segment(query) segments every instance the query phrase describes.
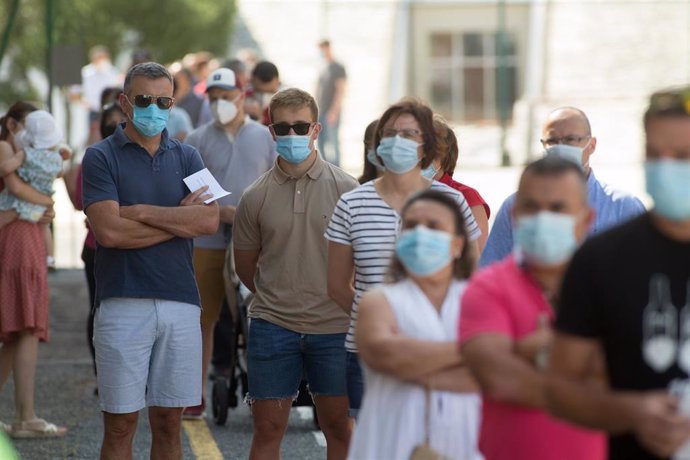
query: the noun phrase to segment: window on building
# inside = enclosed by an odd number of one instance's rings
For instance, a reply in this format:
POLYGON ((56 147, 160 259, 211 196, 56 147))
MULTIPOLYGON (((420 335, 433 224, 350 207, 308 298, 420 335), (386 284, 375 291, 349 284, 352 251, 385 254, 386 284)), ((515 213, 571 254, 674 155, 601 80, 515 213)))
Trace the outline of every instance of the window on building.
POLYGON ((501 78, 499 74, 499 43, 498 34, 494 32, 470 32, 466 33, 435 33, 431 35, 431 98, 434 109, 452 121, 467 122, 497 121, 499 117, 497 101, 500 96, 499 85, 501 81, 505 82, 503 88, 508 119, 512 118, 512 108, 517 96, 517 66, 518 60, 515 37, 509 33, 505 35, 504 51, 505 55, 505 72, 501 78))

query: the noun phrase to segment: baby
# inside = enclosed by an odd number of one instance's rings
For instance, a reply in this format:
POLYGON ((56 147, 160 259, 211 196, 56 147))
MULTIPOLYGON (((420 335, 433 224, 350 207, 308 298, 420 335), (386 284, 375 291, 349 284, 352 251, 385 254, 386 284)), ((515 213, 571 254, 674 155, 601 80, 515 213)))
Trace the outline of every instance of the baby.
MULTIPOLYGON (((51 114, 45 111, 40 110, 29 113, 25 120, 25 130, 17 135, 16 146, 24 151, 24 161, 16 172, 21 179, 41 193, 50 196, 53 192, 53 182, 60 174, 62 170, 62 157, 59 151, 62 138, 62 133, 51 114)), ((6 187, 0 194, 0 210, 16 210, 20 219, 36 223, 46 210, 45 206, 30 203, 13 196, 6 187)))
MULTIPOLYGON (((50 196, 53 192, 53 182, 62 172, 62 165, 63 157, 68 153, 64 151, 64 145, 60 144, 63 136, 61 130, 50 113, 40 110, 29 113, 24 121, 25 129, 16 136, 15 143, 18 150, 23 150, 24 161, 16 171, 17 175, 29 185, 41 193, 50 196)), ((38 222, 47 208, 18 198, 4 188, 0 193, 0 210, 9 210, 14 209, 18 214, 20 219, 32 222, 38 222)), ((46 225, 45 232, 50 232, 46 225)))

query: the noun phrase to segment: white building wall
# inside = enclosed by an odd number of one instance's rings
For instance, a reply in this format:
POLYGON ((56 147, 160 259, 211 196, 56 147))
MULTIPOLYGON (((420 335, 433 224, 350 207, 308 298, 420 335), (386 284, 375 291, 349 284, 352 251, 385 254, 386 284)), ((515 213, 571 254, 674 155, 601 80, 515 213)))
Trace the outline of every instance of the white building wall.
POLYGON ((589 115, 593 130, 599 141, 594 164, 622 164, 639 163, 643 156, 643 135, 641 121, 650 93, 661 88, 690 82, 690 2, 670 1, 610 1, 590 2, 556 1, 549 5, 543 96, 537 118, 542 120, 549 110, 564 104, 578 106, 589 115))
POLYGON ((298 87, 313 93, 321 64, 317 44, 323 38, 330 39, 335 57, 346 67, 348 75, 347 91, 340 131, 343 167, 354 174, 361 172, 363 150, 362 141, 364 130, 368 123, 380 115, 388 104, 388 90, 390 79, 390 56, 392 52, 393 34, 396 0, 331 0, 327 1, 307 0, 238 0, 238 11, 255 39, 261 46, 264 58, 276 63, 284 84, 298 87))

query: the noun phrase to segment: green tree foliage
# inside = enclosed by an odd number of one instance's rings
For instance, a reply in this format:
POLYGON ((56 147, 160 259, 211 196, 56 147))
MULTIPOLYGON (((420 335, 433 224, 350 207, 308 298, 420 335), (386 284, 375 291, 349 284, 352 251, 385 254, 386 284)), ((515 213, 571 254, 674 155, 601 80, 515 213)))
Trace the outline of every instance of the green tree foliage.
MULTIPOLYGON (((235 10, 235 0, 53 0, 55 9, 54 45, 80 45, 84 51, 84 64, 88 63, 87 52, 93 45, 106 45, 115 56, 120 51, 136 48, 144 48, 152 53, 157 62, 168 63, 181 58, 187 53, 204 50, 219 56, 225 56, 229 43, 235 10)), ((21 0, 19 13, 12 31, 7 52, 3 60, 0 76, 0 105, 19 99, 36 99, 35 89, 30 86, 27 76, 31 68, 44 70, 46 66, 46 7, 48 0, 21 0)), ((0 33, 4 30, 11 4, 15 0, 0 0, 0 33)))

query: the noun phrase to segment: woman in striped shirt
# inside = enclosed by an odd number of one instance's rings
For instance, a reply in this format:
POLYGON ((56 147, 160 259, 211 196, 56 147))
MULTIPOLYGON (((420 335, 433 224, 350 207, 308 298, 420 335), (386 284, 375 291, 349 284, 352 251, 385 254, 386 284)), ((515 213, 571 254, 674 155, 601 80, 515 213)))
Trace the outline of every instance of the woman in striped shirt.
POLYGON ((360 406, 363 392, 363 381, 354 338, 359 301, 363 293, 369 289, 384 283, 389 265, 395 250, 395 244, 400 228, 400 211, 409 196, 429 188, 453 197, 464 217, 471 244, 471 250, 476 251, 476 240, 480 237, 481 232, 463 195, 459 192, 439 182, 425 179, 420 172, 432 163, 437 153, 437 142, 433 125, 433 111, 427 106, 416 99, 405 99, 389 107, 381 117, 377 126, 373 144, 379 159, 386 166, 382 177, 364 184, 342 196, 336 206, 325 235, 329 242, 328 265, 328 293, 351 317, 345 345, 347 352, 347 384, 350 403, 350 415, 355 417, 360 406))

